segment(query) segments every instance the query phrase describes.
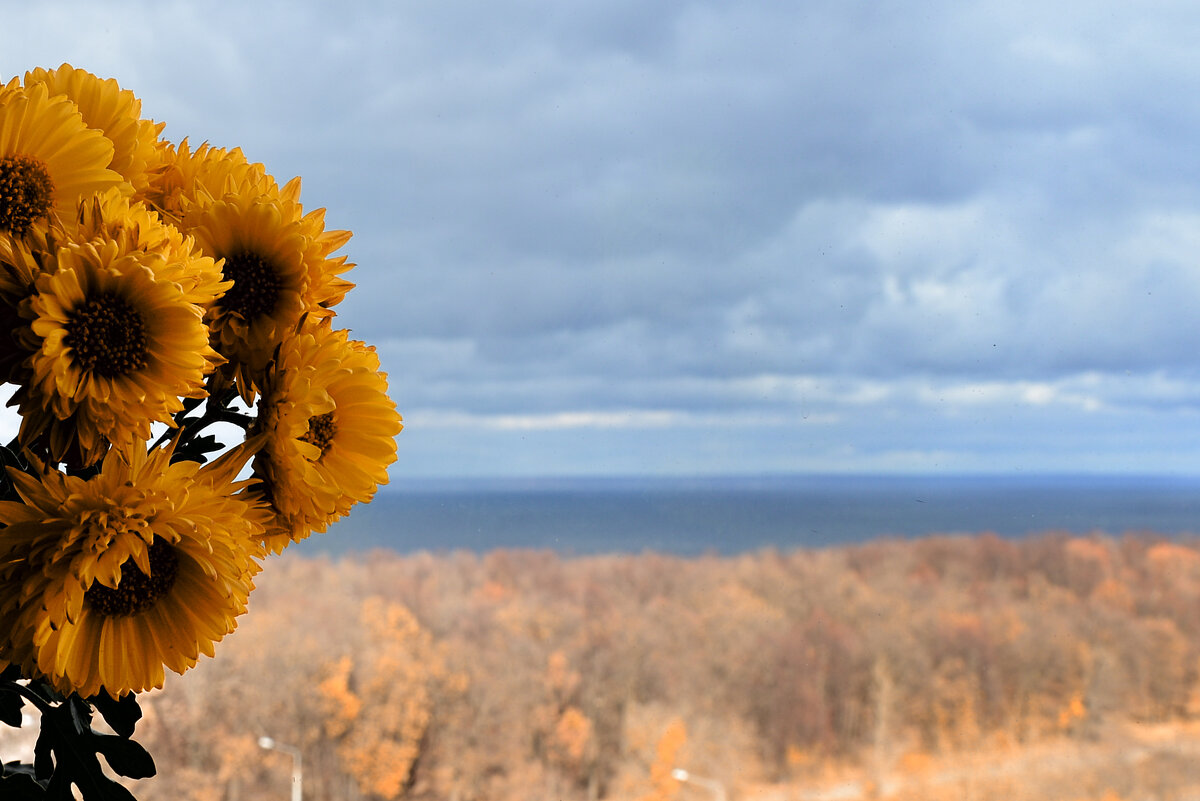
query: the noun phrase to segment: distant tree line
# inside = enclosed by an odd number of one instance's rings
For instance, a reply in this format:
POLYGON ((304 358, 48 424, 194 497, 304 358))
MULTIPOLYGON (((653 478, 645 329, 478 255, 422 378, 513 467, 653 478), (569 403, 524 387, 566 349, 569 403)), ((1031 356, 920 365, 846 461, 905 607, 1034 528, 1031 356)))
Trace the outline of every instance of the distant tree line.
POLYGON ((653 553, 567 559, 547 551, 397 555, 383 551, 337 561, 288 555, 267 565, 242 626, 212 660, 148 698, 141 738, 158 760, 161 776, 138 785, 145 800, 235 801, 285 796, 292 766, 287 755, 255 746, 263 734, 302 751, 306 797, 334 801, 389 799, 670 799, 681 791, 673 767, 738 783, 787 780, 835 759, 887 767, 915 754, 1064 737, 1090 738, 1114 721, 1173 721, 1200 715, 1200 551, 1194 541, 1171 541, 1152 535, 1078 536, 1050 533, 1020 540, 990 535, 878 541, 852 547, 682 558, 653 553))

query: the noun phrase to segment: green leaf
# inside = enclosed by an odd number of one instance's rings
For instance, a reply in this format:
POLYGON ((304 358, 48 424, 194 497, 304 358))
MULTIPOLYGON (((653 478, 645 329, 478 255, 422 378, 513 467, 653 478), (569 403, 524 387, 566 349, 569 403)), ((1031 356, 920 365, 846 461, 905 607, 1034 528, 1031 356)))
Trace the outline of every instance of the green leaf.
POLYGON ((134 779, 149 778, 157 773, 152 757, 146 749, 134 741, 113 735, 93 735, 93 744, 99 753, 103 754, 110 767, 119 775, 134 779))
POLYGON ((20 498, 6 468, 11 466, 23 471, 27 467, 9 448, 0 447, 0 500, 10 500, 16 501, 20 498))
POLYGON ((15 760, 0 764, 0 776, 21 774, 33 776, 33 766, 27 763, 20 762, 15 760))
POLYGON ((0 722, 15 728, 20 728, 22 724, 22 709, 25 701, 16 691, 6 688, 0 683, 0 722))
POLYGON ((89 700, 105 721, 117 734, 125 738, 133 736, 136 724, 142 718, 142 712, 134 693, 129 693, 118 700, 114 700, 106 693, 102 692, 89 700))
POLYGON ((177 413, 176 418, 177 420, 191 411, 199 407, 204 401, 203 397, 197 398, 185 398, 181 400, 182 414, 177 413))
POLYGON ((67 702, 64 706, 69 710, 70 719, 77 735, 87 735, 91 730, 92 708, 88 703, 77 695, 73 694, 67 698, 67 702))
POLYGON ((205 454, 221 449, 223 445, 213 435, 203 435, 182 441, 180 445, 172 456, 172 463, 183 461, 193 461, 203 463, 207 461, 205 454))
POLYGON ((0 778, 0 797, 7 801, 46 801, 46 791, 32 776, 27 773, 9 770, 9 765, 5 765, 5 773, 0 778))
POLYGON ((136 801, 130 792, 105 774, 97 756, 97 740, 101 737, 90 730, 91 712, 85 701, 72 694, 64 704, 43 711, 41 732, 35 747, 35 774, 38 779, 47 780, 47 798, 51 801, 75 801, 72 786, 78 788, 83 801, 136 801))
POLYGON ((42 728, 35 744, 33 768, 35 777, 39 780, 48 781, 54 773, 53 744, 55 736, 47 726, 45 716, 42 718, 42 728))
POLYGON ((30 692, 34 693, 40 700, 48 704, 58 704, 64 701, 65 697, 52 686, 43 680, 38 679, 30 682, 27 688, 30 692))

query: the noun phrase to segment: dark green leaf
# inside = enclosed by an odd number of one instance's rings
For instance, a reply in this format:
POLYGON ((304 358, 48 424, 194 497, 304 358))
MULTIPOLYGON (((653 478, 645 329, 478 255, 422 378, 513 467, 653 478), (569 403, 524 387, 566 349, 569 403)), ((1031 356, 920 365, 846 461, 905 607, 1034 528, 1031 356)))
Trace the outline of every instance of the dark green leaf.
POLYGON ((34 769, 35 777, 42 781, 48 781, 53 774, 54 768, 53 750, 55 737, 52 729, 46 726, 46 721, 44 716, 41 731, 35 744, 34 759, 34 769))
POLYGON ((138 706, 138 697, 132 693, 128 693, 119 700, 115 700, 107 693, 101 693, 90 699, 91 703, 114 731, 123 737, 133 737, 133 729, 142 718, 142 707, 138 706))
POLYGON ((31 776, 32 778, 34 774, 32 765, 14 760, 0 765, 0 776, 22 774, 31 776))
MULTIPOLYGON (((74 801, 74 794, 72 790, 73 783, 66 771, 57 771, 46 786, 46 797, 52 801, 74 801)), ((83 798, 87 799, 88 795, 85 793, 83 798)))
POLYGON ((85 736, 91 732, 92 709, 88 702, 76 695, 72 694, 65 705, 70 714, 70 719, 78 735, 85 736))
POLYGON ((43 711, 41 732, 35 747, 35 776, 43 780, 48 779, 47 798, 51 801, 74 801, 72 786, 77 787, 84 801, 136 801, 129 791, 104 774, 96 752, 97 740, 102 736, 94 734, 88 725, 91 717, 90 707, 81 699, 73 694, 60 706, 43 711))
POLYGON ((118 735, 128 738, 133 735, 136 724, 142 717, 142 712, 134 693, 129 693, 116 701, 103 692, 89 700, 105 721, 118 735))
POLYGON ((22 470, 27 469, 28 465, 15 451, 8 447, 0 448, 0 464, 7 466, 12 466, 22 470))
POLYGON ((156 770, 152 757, 143 747, 134 741, 113 735, 94 735, 93 743, 99 753, 103 754, 110 767, 119 775, 134 779, 148 778, 156 774, 156 770))
POLYGON ((187 461, 206 462, 205 454, 221 449, 223 445, 213 435, 204 435, 188 440, 179 446, 172 456, 172 462, 187 461))
POLYGON ((63 702, 65 698, 64 696, 43 680, 34 680, 27 685, 27 689, 34 694, 41 700, 47 703, 56 704, 63 702))
POLYGON ((4 685, 0 682, 0 722, 12 727, 19 728, 22 724, 22 710, 24 703, 23 699, 14 689, 6 689, 4 685))
MULTIPOLYGON (((204 397, 199 397, 197 398, 185 398, 181 400, 182 410, 184 415, 189 412, 197 408, 200 404, 204 402, 204 397)), ((180 415, 176 415, 177 419, 180 415)))
POLYGON ((6 467, 12 466, 23 471, 25 467, 13 452, 7 448, 0 448, 0 500, 19 500, 19 495, 6 467))
POLYGON ((6 771, 0 779, 0 797, 6 801, 45 801, 46 797, 45 789, 35 781, 32 776, 21 772, 9 772, 6 765, 6 771))

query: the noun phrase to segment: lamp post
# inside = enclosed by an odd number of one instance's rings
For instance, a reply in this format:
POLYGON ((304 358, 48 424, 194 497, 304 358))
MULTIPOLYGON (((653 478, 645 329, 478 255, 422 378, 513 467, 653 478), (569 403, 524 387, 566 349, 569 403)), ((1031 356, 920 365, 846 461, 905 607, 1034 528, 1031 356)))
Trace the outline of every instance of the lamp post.
POLYGON ((302 801, 302 763, 300 751, 296 748, 279 743, 267 736, 263 736, 258 739, 258 744, 262 749, 279 751, 291 755, 293 762, 293 771, 291 801, 302 801))
POLYGON ((716 801, 726 801, 727 798, 725 789, 722 783, 715 779, 697 776, 684 769, 677 768, 672 770, 671 776, 681 782, 688 782, 705 788, 712 792, 716 801))

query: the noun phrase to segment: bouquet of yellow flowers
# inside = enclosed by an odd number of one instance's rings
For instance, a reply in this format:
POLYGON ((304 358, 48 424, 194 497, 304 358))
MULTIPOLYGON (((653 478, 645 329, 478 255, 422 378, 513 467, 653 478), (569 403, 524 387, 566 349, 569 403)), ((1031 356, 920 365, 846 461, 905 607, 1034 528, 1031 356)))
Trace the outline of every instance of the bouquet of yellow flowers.
POLYGON ((19 727, 26 702, 42 714, 33 764, 11 763, 0 768, 0 798, 69 799, 133 798, 98 762, 131 779, 153 774, 153 760, 130 738, 139 715, 136 693, 163 686, 166 668, 182 674, 236 627, 265 556, 326 527, 385 484, 401 424, 374 349, 334 326, 335 308, 350 288, 347 257, 334 255, 351 233, 324 229, 324 210, 303 211, 298 178, 282 185, 239 151, 165 141, 161 124, 141 118, 141 101, 114 82, 66 65, 53 70, 37 69, 0 87, 0 383, 12 384, 10 401, 20 418, 19 433, 0 455, 0 722, 19 727), (92 731, 92 712, 101 714, 115 734, 92 731))

